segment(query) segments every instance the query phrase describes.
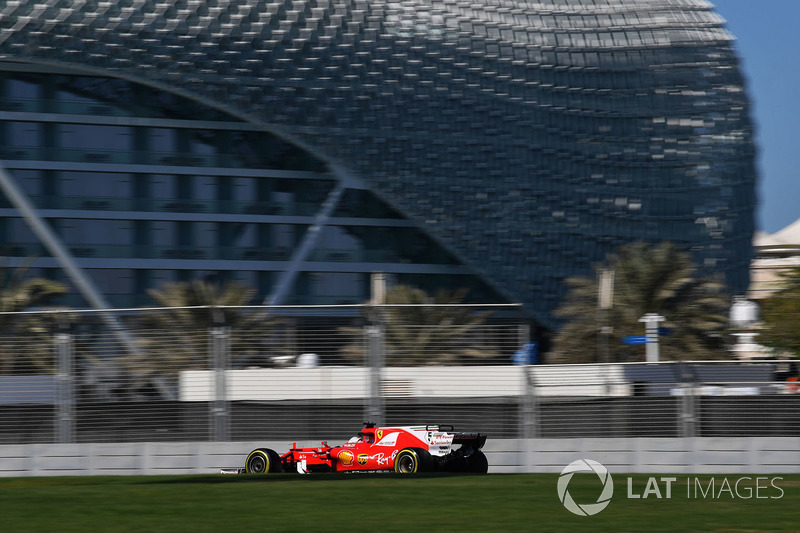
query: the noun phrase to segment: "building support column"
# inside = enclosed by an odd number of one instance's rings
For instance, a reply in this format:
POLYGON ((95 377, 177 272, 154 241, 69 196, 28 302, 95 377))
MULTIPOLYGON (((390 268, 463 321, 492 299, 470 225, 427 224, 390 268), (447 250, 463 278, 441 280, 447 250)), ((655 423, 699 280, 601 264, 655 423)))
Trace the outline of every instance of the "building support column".
POLYGON ((292 288, 299 273, 301 266, 315 247, 322 229, 326 226, 333 213, 338 205, 345 188, 343 181, 339 179, 322 205, 312 224, 307 230, 301 241, 295 249, 288 263, 287 267, 281 274, 270 295, 264 301, 264 305, 280 305, 292 288))

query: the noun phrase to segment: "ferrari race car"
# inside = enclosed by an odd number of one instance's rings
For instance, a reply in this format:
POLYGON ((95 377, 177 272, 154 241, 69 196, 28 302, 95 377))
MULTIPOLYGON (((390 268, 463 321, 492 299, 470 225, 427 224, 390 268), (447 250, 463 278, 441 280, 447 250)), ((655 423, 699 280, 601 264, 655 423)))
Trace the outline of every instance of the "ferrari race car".
POLYGON ((270 449, 262 448, 254 450, 247 456, 244 469, 237 469, 241 472, 259 474, 286 472, 310 473, 315 472, 368 472, 393 471, 399 474, 412 474, 437 471, 454 472, 487 473, 488 463, 485 455, 481 450, 487 437, 478 433, 453 432, 453 426, 433 425, 405 427, 378 427, 368 423, 358 434, 340 446, 330 446, 324 441, 319 448, 298 448, 295 442, 289 451, 281 455, 270 449))

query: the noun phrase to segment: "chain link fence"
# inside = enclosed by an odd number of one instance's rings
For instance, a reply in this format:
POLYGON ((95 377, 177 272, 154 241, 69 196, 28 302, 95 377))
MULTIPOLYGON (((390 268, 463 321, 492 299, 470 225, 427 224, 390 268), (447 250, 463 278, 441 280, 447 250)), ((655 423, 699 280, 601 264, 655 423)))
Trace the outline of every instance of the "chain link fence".
POLYGON ((459 429, 480 431, 494 438, 798 436, 800 409, 796 363, 781 361, 680 362, 651 364, 537 365, 527 327, 512 307, 484 308, 460 306, 457 313, 408 305, 401 316, 377 305, 310 308, 226 307, 190 307, 82 312, 72 311, 2 314, 0 325, 0 444, 345 439, 368 421, 392 425, 447 423, 459 429))

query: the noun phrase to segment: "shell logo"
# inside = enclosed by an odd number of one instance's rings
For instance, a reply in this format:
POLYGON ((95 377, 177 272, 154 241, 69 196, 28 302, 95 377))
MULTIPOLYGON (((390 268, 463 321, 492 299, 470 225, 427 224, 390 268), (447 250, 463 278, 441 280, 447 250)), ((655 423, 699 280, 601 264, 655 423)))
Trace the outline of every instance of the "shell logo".
POLYGON ((337 457, 341 464, 345 466, 351 466, 353 462, 354 458, 354 453, 348 450, 340 451, 337 457))

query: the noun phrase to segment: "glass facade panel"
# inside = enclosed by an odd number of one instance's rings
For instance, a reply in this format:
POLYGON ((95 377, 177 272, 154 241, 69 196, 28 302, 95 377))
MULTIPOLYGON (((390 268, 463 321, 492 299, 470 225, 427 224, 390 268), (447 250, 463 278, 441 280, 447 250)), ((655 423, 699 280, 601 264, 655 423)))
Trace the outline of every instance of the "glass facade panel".
POLYGON ((148 148, 151 152, 160 153, 174 153, 178 151, 178 144, 177 139, 178 135, 177 130, 168 128, 154 128, 152 127, 147 129, 148 143, 148 148))
POLYGON ((33 122, 20 122, 10 121, 4 123, 5 135, 5 145, 11 147, 36 147, 41 146, 43 139, 42 133, 43 129, 41 124, 33 122))
POLYGON ((58 124, 56 128, 57 144, 59 148, 105 151, 128 151, 132 149, 132 139, 131 128, 124 126, 104 126, 85 124, 58 124))
POLYGON ((165 199, 170 200, 176 198, 175 176, 159 174, 151 175, 150 182, 150 189, 151 193, 154 198, 165 199))
POLYGON ((43 187, 42 172, 38 170, 22 170, 18 169, 13 172, 13 175, 16 179, 18 184, 26 195, 36 196, 43 192, 43 187))
POLYGON ((151 239, 153 246, 165 246, 163 247, 175 246, 178 244, 177 233, 177 225, 175 222, 163 221, 150 221, 151 239))
POLYGON ((68 196, 83 197, 88 196, 108 198, 127 198, 131 196, 131 186, 132 176, 127 174, 100 172, 82 172, 60 171, 58 181, 61 195, 68 196))
POLYGON ((30 99, 35 100, 41 97, 41 86, 39 80, 27 78, 23 79, 18 78, 16 79, 12 79, 7 82, 5 90, 7 97, 14 99, 30 99))
POLYGON ((38 240, 28 224, 24 219, 20 218, 6 218, 7 226, 7 238, 10 243, 19 244, 33 244, 38 243, 38 240))
POLYGON ((62 219, 59 225, 60 235, 67 243, 79 245, 85 244, 112 245, 129 245, 133 244, 132 224, 128 221, 111 221, 91 219, 62 219))

